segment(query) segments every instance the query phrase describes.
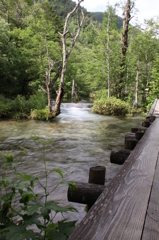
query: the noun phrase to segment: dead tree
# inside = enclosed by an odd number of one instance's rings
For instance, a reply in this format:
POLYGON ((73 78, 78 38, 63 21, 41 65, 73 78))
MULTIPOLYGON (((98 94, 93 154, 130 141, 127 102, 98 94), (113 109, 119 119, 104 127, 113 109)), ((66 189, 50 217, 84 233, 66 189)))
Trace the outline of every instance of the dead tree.
POLYGON ((46 78, 46 89, 48 104, 48 111, 49 115, 52 110, 51 101, 51 96, 50 81, 50 77, 51 71, 53 67, 53 63, 51 63, 49 55, 49 53, 47 41, 46 35, 45 34, 45 39, 47 52, 48 64, 49 67, 45 74, 46 78))
POLYGON ((72 88, 71 101, 74 102, 74 92, 75 84, 74 79, 72 83, 72 88))
POLYGON ((52 83, 50 78, 51 76, 51 72, 55 64, 56 64, 60 61, 53 61, 50 59, 48 46, 47 42, 47 38, 45 34, 45 39, 47 54, 48 65, 48 69, 45 73, 46 81, 46 90, 48 105, 48 113, 50 114, 52 112, 51 97, 51 92, 53 85, 53 81, 52 83))
POLYGON ((120 68, 120 72, 119 79, 117 87, 117 97, 122 98, 123 98, 123 86, 124 78, 126 70, 125 64, 125 60, 128 44, 128 39, 129 23, 132 18, 130 13, 134 5, 134 3, 132 3, 132 5, 130 0, 127 0, 127 1, 124 12, 123 26, 123 30, 121 44, 121 53, 120 68))
POLYGON ((78 103, 79 99, 78 86, 76 83, 75 86, 75 90, 76 100, 78 103))
POLYGON ((137 70, 136 83, 135 97, 135 101, 134 105, 135 105, 137 109, 138 105, 138 92, 139 78, 139 68, 140 60, 138 57, 137 70))
POLYGON ((78 13, 78 9, 80 5, 83 0, 78 0, 78 3, 77 3, 72 11, 68 13, 66 18, 64 26, 63 33, 60 33, 61 37, 62 37, 63 51, 63 61, 61 75, 61 79, 58 92, 56 99, 54 111, 54 116, 57 116, 59 113, 60 115, 60 107, 62 100, 62 99, 64 95, 64 80, 66 69, 66 62, 71 53, 77 39, 81 30, 84 20, 84 15, 82 7, 81 10, 81 21, 80 21, 78 13), (75 36, 67 30, 68 21, 70 17, 75 11, 76 13, 78 28, 75 36), (72 42, 68 52, 66 52, 66 35, 69 34, 72 40, 72 42))

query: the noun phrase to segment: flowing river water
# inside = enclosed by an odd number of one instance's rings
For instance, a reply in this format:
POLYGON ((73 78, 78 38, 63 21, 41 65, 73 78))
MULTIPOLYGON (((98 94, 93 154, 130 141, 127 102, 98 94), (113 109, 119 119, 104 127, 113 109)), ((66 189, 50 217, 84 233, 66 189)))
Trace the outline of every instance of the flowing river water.
MULTIPOLYGON (((3 153, 12 153, 16 162, 20 157, 23 163, 24 164, 19 164, 18 170, 34 176, 40 177, 44 182, 44 156, 41 150, 42 146, 42 141, 47 140, 51 141, 46 145, 45 156, 48 170, 55 168, 62 169, 65 181, 71 181, 88 182, 89 167, 98 165, 106 167, 106 185, 115 176, 120 167, 120 166, 110 163, 110 152, 113 147, 123 148, 124 144, 124 137, 127 132, 129 132, 132 126, 141 125, 142 121, 145 117, 141 116, 126 118, 99 115, 92 113, 89 104, 83 103, 79 103, 77 104, 63 104, 61 114, 51 122, 47 122, 30 120, 26 120, 14 121, 15 120, 0 121, 0 151, 3 153), (38 146, 32 138, 32 136, 38 136, 41 142, 38 146), (26 149, 25 155, 22 155, 23 152, 21 148, 22 147, 26 149)), ((69 220, 81 220, 85 214, 84 207, 86 206, 80 204, 70 203, 67 200, 67 185, 59 185, 53 193, 52 190, 61 179, 57 173, 51 173, 48 178, 48 189, 51 193, 49 199, 55 200, 64 206, 74 206, 78 211, 78 213, 70 213, 66 215, 69 220)), ((36 186, 36 191, 42 193, 40 187, 36 186)), ((0 175, 4 175, 4 171, 1 167, 0 171, 0 175)), ((0 163, 2 166, 2 157, 0 157, 0 163)))

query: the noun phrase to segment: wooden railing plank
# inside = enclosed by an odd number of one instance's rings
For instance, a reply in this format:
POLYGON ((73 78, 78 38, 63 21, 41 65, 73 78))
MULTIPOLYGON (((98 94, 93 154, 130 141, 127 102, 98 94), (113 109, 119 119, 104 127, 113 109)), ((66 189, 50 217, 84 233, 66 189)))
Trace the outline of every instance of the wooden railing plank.
POLYGON ((145 134, 130 155, 119 172, 109 185, 106 191, 103 192, 91 209, 70 237, 69 240, 120 240, 118 239, 127 240, 137 240, 141 239, 150 193, 158 154, 159 144, 159 119, 157 118, 147 130, 145 134))
POLYGON ((156 105, 158 101, 158 99, 156 98, 152 106, 151 107, 151 108, 147 116, 148 119, 151 115, 153 115, 154 111, 155 111, 156 105))
POLYGON ((142 240, 158 240, 159 238, 159 158, 157 164, 157 165, 155 173, 153 185, 151 194, 149 204, 147 211, 146 219, 144 228, 142 240))

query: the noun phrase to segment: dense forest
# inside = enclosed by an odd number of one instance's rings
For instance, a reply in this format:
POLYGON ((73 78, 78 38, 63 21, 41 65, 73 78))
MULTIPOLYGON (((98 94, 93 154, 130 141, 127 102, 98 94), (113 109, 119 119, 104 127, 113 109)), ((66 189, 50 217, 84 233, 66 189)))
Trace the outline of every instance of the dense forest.
MULTIPOLYGON (((85 99, 97 95, 106 97, 109 89, 109 97, 115 97, 128 103, 130 107, 139 105, 146 106, 152 103, 159 94, 158 87, 159 63, 158 52, 159 54, 158 33, 159 24, 158 19, 153 19, 147 20, 145 29, 141 29, 140 26, 132 26, 130 20, 128 35, 128 42, 124 59, 121 60, 121 39, 123 35, 123 31, 121 19, 116 14, 116 9, 109 5, 102 17, 97 14, 91 14, 82 8, 85 16, 84 22, 78 38, 70 56, 67 60, 67 66, 65 76, 65 90, 64 99, 71 99, 72 81, 74 80, 78 87, 80 99, 85 99), (121 62, 124 61, 124 68, 121 62), (123 91, 121 95, 119 89, 123 91), (120 79, 122 75, 122 82, 120 79)), ((75 3, 70 0, 41 0, 37 1, 31 0, 0 0, 0 96, 0 117, 12 116, 14 111, 29 114, 32 109, 43 109, 47 105, 46 82, 46 72, 49 71, 51 87, 51 99, 55 101, 60 79, 62 60, 62 52, 63 54, 61 34, 67 14, 75 7, 75 3)), ((72 34, 77 31, 78 25, 75 13, 69 20, 68 25, 69 32, 72 34)), ((69 48, 71 40, 67 35, 66 47, 69 48)))

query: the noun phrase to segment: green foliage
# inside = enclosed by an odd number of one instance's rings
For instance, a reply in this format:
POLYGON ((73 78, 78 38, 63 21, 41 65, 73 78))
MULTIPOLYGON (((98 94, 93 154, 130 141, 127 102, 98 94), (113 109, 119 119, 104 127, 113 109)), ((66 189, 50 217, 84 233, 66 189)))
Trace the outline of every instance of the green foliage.
POLYGON ((52 113, 48 114, 48 107, 44 108, 46 109, 38 109, 40 110, 36 109, 32 110, 30 115, 31 119, 40 120, 47 120, 53 118, 53 117, 52 113))
MULTIPOLYGON (((13 156, 11 155, 4 155, 4 163, 2 166, 6 173, 5 175, 0 177, 1 196, 0 205, 0 239, 7 240, 12 240, 16 239, 20 240, 27 239, 57 239, 66 240, 74 230, 76 221, 69 222, 63 216, 63 220, 54 223, 54 219, 57 213, 61 213, 61 215, 70 211, 76 211, 76 209, 69 207, 61 207, 58 202, 52 200, 48 200, 49 193, 47 188, 48 176, 52 173, 57 173, 61 179, 63 179, 63 175, 61 170, 57 169, 47 170, 46 166, 45 151, 45 146, 51 142, 50 140, 42 141, 39 140, 38 137, 33 137, 33 139, 43 152, 44 161, 45 177, 45 182, 36 177, 34 177, 26 173, 18 172, 18 167, 19 163, 14 163, 13 156), (42 197, 36 191, 35 193, 34 185, 38 185, 38 190, 40 187, 43 191, 42 197), (10 177, 10 173, 12 173, 10 177)), ((73 186, 68 182, 67 183, 69 186, 73 186)), ((53 189, 54 189, 58 186, 54 186, 53 189)), ((63 181, 60 183, 65 183, 63 181)))
POLYGON ((14 99, 13 100, 6 98, 2 95, 0 95, 0 117, 17 117, 15 118, 25 117, 29 116, 32 110, 35 109, 39 110, 45 108, 47 103, 46 97, 43 92, 42 92, 39 91, 32 95, 31 95, 29 99, 28 100, 23 96, 19 95, 14 99))
POLYGON ((32 96, 31 94, 27 102, 27 106, 29 110, 29 112, 33 109, 44 109, 46 107, 47 103, 46 94, 45 95, 42 91, 39 91, 35 92, 32 96))
POLYGON ((106 90, 100 90, 102 91, 98 91, 94 93, 95 100, 106 99, 108 96, 108 91, 106 90))
MULTIPOLYGON (((0 99, 0 116, 12 115, 14 105, 15 111, 20 111, 18 117, 28 114, 31 109, 41 109, 46 107, 44 105, 36 107, 31 103, 37 101, 33 98, 29 103, 23 97, 27 99, 40 88, 46 89, 45 74, 49 68, 47 50, 47 46, 51 63, 56 62, 51 71, 51 90, 54 94, 58 88, 60 73, 56 82, 54 84, 54 79, 62 63, 62 50, 61 37, 59 33, 63 31, 63 26, 66 15, 72 10, 76 3, 71 0, 62 0, 58 1, 54 0, 45 1, 21 0, 6 0, 0 2, 0 87, 0 94, 11 100, 11 106, 7 105, 8 100, 4 99, 5 105, 0 99)), ((129 35, 127 53, 125 60, 123 83, 119 83, 121 54, 121 29, 122 21, 117 16, 114 8, 110 5, 109 54, 110 96, 118 96, 117 89, 121 87, 125 99, 132 105, 135 99, 137 64, 138 59, 140 60, 139 73, 138 100, 143 106, 150 102, 150 96, 146 101, 146 88, 150 89, 152 95, 157 95, 154 92, 155 88, 153 87, 154 77, 151 73, 156 69, 155 62, 159 53, 159 47, 157 33, 159 19, 152 19, 148 21, 145 29, 142 29, 138 26, 129 26, 129 35)), ((77 42, 67 62, 65 81, 65 98, 71 98, 71 87, 73 78, 78 86, 80 97, 87 98, 90 93, 108 88, 108 83, 107 38, 108 8, 105 13, 88 13, 84 8, 85 20, 77 42), (89 22, 94 22, 95 30, 89 22), (94 19, 98 18, 99 22, 94 19)), ((69 31, 73 33, 77 28, 77 24, 76 13, 68 24, 69 31)), ((71 41, 67 40, 67 49, 71 41)))
POLYGON ((111 98, 102 98, 98 100, 95 100, 92 110, 93 112, 106 115, 123 116, 125 116, 128 112, 128 105, 123 101, 114 97, 109 97, 111 98))

